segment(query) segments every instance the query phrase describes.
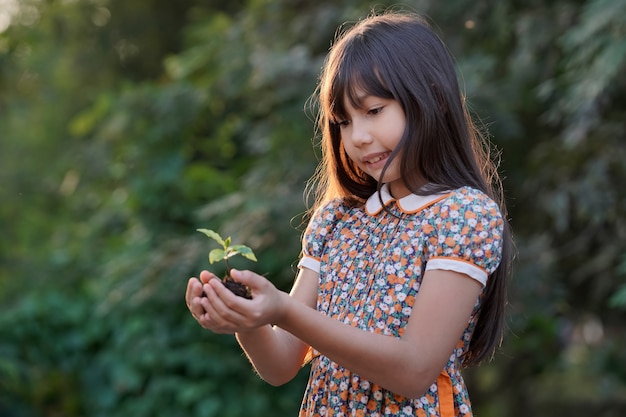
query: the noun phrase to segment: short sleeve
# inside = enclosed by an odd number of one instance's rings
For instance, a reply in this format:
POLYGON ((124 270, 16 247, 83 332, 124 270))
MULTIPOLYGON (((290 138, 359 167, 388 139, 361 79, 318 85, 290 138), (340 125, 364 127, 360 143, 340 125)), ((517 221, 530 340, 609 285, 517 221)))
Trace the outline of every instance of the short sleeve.
POLYGON ((341 200, 333 200, 322 206, 316 210, 311 219, 304 234, 302 244, 302 255, 298 265, 299 268, 307 268, 319 273, 320 269, 320 262, 324 248, 333 231, 337 222, 346 212, 341 200))
POLYGON ((465 274, 478 281, 484 286, 489 275, 495 271, 500 263, 502 256, 502 237, 504 229, 504 222, 497 203, 480 191, 469 188, 462 188, 441 201, 437 210, 432 211, 432 217, 429 222, 433 232, 428 241, 428 249, 426 270, 439 269, 449 270, 465 274))

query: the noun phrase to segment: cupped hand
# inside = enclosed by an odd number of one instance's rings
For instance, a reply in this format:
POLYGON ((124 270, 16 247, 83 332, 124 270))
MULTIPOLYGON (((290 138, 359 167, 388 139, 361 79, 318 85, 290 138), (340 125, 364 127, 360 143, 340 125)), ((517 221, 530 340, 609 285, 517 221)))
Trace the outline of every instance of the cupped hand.
POLYGON ((202 271, 199 276, 199 278, 193 277, 189 279, 185 296, 186 304, 192 315, 199 322, 200 318, 205 312, 204 308, 201 303, 201 299, 203 298, 203 285, 214 279, 220 281, 213 273, 206 271, 202 271))
MULTIPOLYGON (((267 279, 251 271, 241 271, 232 269, 231 274, 233 279, 251 288, 252 299, 250 300, 237 296, 225 287, 219 279, 208 279, 202 288, 207 296, 198 300, 204 312, 196 318, 202 326, 217 333, 230 333, 251 331, 261 326, 273 323, 280 318, 284 304, 284 298, 289 296, 285 293, 279 290, 267 279)), ((198 293, 196 288, 194 293, 198 293)))

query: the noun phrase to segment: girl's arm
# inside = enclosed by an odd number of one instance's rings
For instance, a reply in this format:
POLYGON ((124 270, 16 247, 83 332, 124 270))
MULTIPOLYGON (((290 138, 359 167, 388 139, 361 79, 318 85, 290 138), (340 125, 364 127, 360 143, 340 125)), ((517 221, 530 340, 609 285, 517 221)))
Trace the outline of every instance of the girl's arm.
MULTIPOLYGON (((204 290, 208 297, 194 300, 199 307, 197 319, 202 326, 218 333, 231 333, 236 332, 236 339, 259 375, 267 382, 273 385, 281 385, 292 379, 302 367, 305 357, 310 347, 288 332, 279 327, 266 324, 252 328, 242 328, 236 324, 242 317, 229 320, 224 319, 217 311, 221 309, 226 309, 220 297, 216 295, 215 291, 209 284, 204 290)), ((318 275, 313 271, 303 268, 298 275, 290 294, 292 300, 301 303, 309 308, 314 308, 317 299, 318 275)), ((204 282, 208 282, 216 276, 209 273, 203 272, 200 279, 204 282)), ((264 295, 253 289, 253 295, 255 302, 263 301, 264 295)), ((222 285, 217 285, 218 289, 223 289, 222 285)), ((272 288, 271 283, 265 282, 272 288)))
POLYGON ((266 279, 248 271, 236 271, 236 279, 252 288, 254 300, 250 301, 234 296, 218 282, 211 281, 206 287, 211 287, 217 300, 212 299, 214 320, 224 323, 225 328, 232 326, 241 329, 258 327, 262 323, 273 323, 353 372, 395 393, 412 398, 420 397, 436 379, 448 360, 468 323, 469 318, 481 290, 481 284, 463 274, 442 270, 428 270, 425 275, 416 299, 410 319, 401 338, 390 337, 361 330, 328 317, 289 295, 275 289, 266 279))
POLYGON ((276 323, 313 346, 319 351, 344 367, 393 392, 411 398, 420 397, 436 379, 449 359, 467 324, 482 287, 478 282, 464 275, 452 271, 435 270, 427 271, 418 293, 412 313, 401 339, 360 330, 313 311, 303 309, 286 299, 283 317, 276 323))

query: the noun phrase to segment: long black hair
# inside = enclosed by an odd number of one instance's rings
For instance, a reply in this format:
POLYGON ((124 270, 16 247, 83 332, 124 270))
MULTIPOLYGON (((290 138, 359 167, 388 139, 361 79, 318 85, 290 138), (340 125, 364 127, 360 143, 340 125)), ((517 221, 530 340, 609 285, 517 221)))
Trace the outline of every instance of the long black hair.
POLYGON ((337 120, 346 119, 345 98, 356 108, 361 108, 357 92, 378 97, 397 100, 405 111, 406 125, 404 134, 385 167, 395 158, 400 158, 401 176, 406 186, 415 194, 428 194, 469 186, 482 191, 498 202, 505 221, 502 260, 498 268, 489 278, 484 292, 478 320, 464 363, 470 365, 491 356, 501 341, 506 301, 506 283, 510 270, 513 248, 499 175, 490 155, 488 140, 475 125, 466 107, 465 99, 460 89, 453 60, 447 48, 420 15, 393 12, 370 16, 339 35, 326 59, 317 92, 319 105, 318 128, 321 133, 322 158, 312 182, 316 186, 317 198, 315 207, 332 198, 345 198, 355 202, 363 202, 380 188, 381 184, 352 163, 343 146, 337 120))

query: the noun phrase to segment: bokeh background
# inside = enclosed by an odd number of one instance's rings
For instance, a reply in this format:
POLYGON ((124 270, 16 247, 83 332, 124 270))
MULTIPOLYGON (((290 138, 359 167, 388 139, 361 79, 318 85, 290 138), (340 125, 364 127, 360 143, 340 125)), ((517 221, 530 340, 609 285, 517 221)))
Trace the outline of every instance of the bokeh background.
POLYGON ((560 416, 624 417, 626 407, 626 0, 456 0, 400 2, 343 0, 0 0, 0 415, 4 417, 295 416, 308 375, 306 367, 291 384, 276 389, 262 382, 253 372, 231 336, 217 336, 202 330, 187 312, 183 297, 188 277, 209 266, 206 253, 215 246, 195 228, 212 228, 254 248, 260 262, 240 265, 266 274, 279 288, 288 289, 293 281, 307 201, 303 191, 319 157, 308 100, 337 26, 393 5, 426 14, 455 55, 472 111, 490 131, 499 156, 518 254, 510 287, 509 329, 502 349, 492 362, 466 372, 476 415, 483 417, 560 416))

